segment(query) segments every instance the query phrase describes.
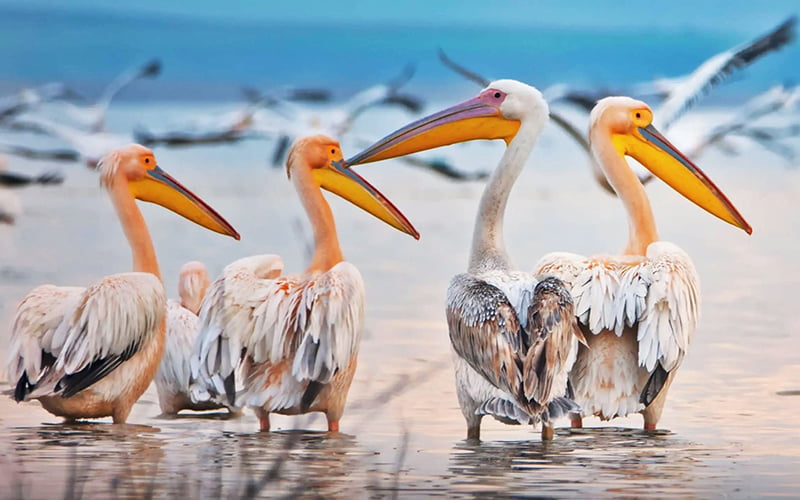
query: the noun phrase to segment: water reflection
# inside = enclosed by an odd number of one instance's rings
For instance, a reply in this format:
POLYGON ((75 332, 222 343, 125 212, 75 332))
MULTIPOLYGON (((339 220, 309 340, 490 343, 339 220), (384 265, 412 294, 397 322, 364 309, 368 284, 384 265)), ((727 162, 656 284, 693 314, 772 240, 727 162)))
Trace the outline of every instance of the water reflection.
POLYGON ((14 466, 11 479, 11 484, 18 498, 36 498, 58 496, 69 498, 90 498, 106 496, 124 496, 145 497, 157 486, 159 466, 164 456, 162 440, 158 438, 159 429, 142 425, 123 425, 113 426, 105 424, 83 423, 67 425, 62 424, 12 428, 9 432, 11 451, 4 454, 4 459, 14 466), (36 480, 26 480, 34 475, 38 476, 36 480))
POLYGON ((550 496, 604 494, 659 497, 667 495, 695 495, 714 492, 717 486, 713 478, 699 473, 698 469, 705 468, 704 462, 716 456, 722 456, 722 450, 710 450, 680 438, 666 431, 652 432, 618 428, 589 428, 591 429, 561 430, 552 442, 532 441, 501 441, 476 443, 463 441, 455 445, 450 458, 451 490, 470 496, 488 494, 550 496))

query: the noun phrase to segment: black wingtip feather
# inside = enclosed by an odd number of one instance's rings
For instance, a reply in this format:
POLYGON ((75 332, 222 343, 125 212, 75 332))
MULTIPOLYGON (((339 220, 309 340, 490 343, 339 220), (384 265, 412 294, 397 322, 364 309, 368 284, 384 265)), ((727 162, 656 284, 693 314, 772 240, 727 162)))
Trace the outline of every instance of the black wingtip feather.
POLYGON ((27 373, 23 371, 23 373, 16 385, 14 392, 13 397, 16 402, 20 402, 24 400, 26 394, 30 391, 31 387, 28 380, 27 373))
POLYGON ((669 374, 659 363, 650 376, 640 396, 640 403, 647 407, 653 402, 663 388, 665 384, 669 374))
POLYGON ((302 397, 300 407, 302 413, 308 412, 311 406, 314 402, 319 394, 326 385, 322 383, 317 381, 311 381, 307 387, 302 397))

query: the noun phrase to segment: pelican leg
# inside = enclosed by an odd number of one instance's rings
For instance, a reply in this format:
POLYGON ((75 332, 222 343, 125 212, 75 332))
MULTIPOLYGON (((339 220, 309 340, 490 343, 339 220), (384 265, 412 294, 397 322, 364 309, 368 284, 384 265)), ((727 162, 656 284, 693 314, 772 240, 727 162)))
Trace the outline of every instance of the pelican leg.
POLYGON ((122 424, 126 423, 127 418, 132 408, 132 405, 124 405, 116 407, 113 411, 112 418, 114 424, 122 424))
POLYGON ((259 408, 254 408, 256 415, 259 419, 260 429, 261 432, 270 432, 270 426, 269 413, 262 407, 257 407, 259 408))
POLYGON ((328 423, 328 432, 339 432, 339 421, 337 420, 329 420, 328 423))
POLYGON ((660 392, 650 404, 643 410, 641 412, 644 418, 644 430, 655 430, 661 417, 669 388, 674 378, 675 371, 668 374, 668 376, 660 392))
POLYGON ((570 417, 570 423, 572 428, 582 428, 583 426, 582 420, 582 416, 579 414, 571 414, 570 417))
POLYGON ((543 423, 542 426, 541 437, 542 441, 550 441, 554 439, 554 428, 552 425, 548 425, 543 423))
POLYGON ((480 440, 480 420, 478 420, 476 424, 472 425, 468 422, 467 433, 467 440, 480 440))

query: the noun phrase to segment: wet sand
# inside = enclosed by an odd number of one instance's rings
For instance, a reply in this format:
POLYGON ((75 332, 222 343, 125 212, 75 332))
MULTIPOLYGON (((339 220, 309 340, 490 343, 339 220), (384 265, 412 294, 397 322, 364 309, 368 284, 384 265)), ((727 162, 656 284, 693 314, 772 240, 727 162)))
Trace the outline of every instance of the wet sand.
MULTIPOLYGON (((755 229, 752 237, 709 216, 656 180, 648 187, 662 238, 682 246, 692 257, 702 281, 702 318, 689 352, 675 380, 657 433, 643 433, 639 415, 606 423, 587 417, 584 430, 570 431, 563 420, 554 443, 541 443, 537 431, 484 420, 482 444, 466 444, 464 423, 455 396, 443 305, 449 277, 464 270, 481 183, 457 184, 393 162, 358 168, 404 212, 423 235, 419 243, 337 199, 332 201, 345 257, 361 269, 367 288, 367 317, 357 372, 339 436, 325 435, 323 417, 275 417, 273 434, 257 434, 257 420, 249 411, 240 419, 188 414, 172 420, 161 419, 153 386, 135 407, 127 426, 92 423, 66 427, 34 403, 17 404, 5 396, 0 399, 0 496, 32 498, 63 497, 71 488, 86 498, 110 497, 238 496, 258 490, 262 495, 313 497, 472 497, 482 494, 525 496, 736 497, 800 495, 800 432, 793 421, 800 408, 800 322, 795 312, 800 284, 800 224, 797 218, 800 176, 766 152, 731 158, 712 152, 697 162, 729 196, 755 229)), ((143 208, 154 239, 169 295, 176 296, 177 269, 187 260, 203 260, 215 275, 232 259, 260 253, 280 253, 291 273, 302 269, 308 226, 284 172, 267 168, 272 146, 265 142, 182 150, 156 150, 161 166, 223 213, 243 235, 239 243, 205 231, 158 207, 143 208)), ((0 352, 4 359, 15 303, 38 284, 87 285, 104 275, 129 270, 130 254, 111 206, 93 173, 71 165, 63 187, 30 189, 21 193, 25 213, 16 227, 0 227, 0 352)), ((509 250, 520 269, 530 269, 543 253, 558 250, 589 254, 618 251, 624 244, 627 229, 619 203, 593 185, 580 152, 555 130, 547 131, 511 195, 505 226, 509 250)), ((474 144, 450 149, 462 166, 492 169, 503 146, 474 144)), ((159 116, 159 108, 131 109, 117 119, 131 124, 159 116)), ((364 128, 388 131, 404 119, 386 124, 380 115, 370 115, 364 128)), ((19 170, 43 165, 19 161, 19 170)))

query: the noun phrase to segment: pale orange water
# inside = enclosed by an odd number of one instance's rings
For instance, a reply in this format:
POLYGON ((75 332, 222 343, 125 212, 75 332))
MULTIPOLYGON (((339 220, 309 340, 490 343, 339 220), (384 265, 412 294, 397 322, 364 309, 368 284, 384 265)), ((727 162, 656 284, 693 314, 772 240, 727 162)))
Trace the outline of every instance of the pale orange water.
MULTIPOLYGON (((186 415, 174 420, 161 420, 153 387, 136 406, 126 427, 104 423, 64 426, 34 403, 18 404, 0 397, 0 496, 34 498, 63 497, 73 486, 87 498, 189 495, 202 497, 239 496, 279 460, 283 466, 260 494, 336 497, 473 497, 482 493, 523 496, 739 497, 800 495, 800 432, 795 422, 800 406, 800 322, 798 318, 800 173, 785 169, 775 157, 754 152, 734 160, 713 152, 698 162, 738 206, 754 228, 753 237, 710 217, 658 182, 648 187, 662 237, 683 247, 691 255, 702 279, 703 318, 672 389, 658 433, 643 433, 639 416, 603 423, 586 418, 588 428, 574 433, 563 427, 553 443, 542 443, 536 431, 484 421, 484 443, 467 445, 463 420, 455 396, 442 302, 450 277, 465 268, 474 214, 482 183, 457 184, 392 162, 358 169, 399 206, 423 235, 419 243, 337 199, 332 202, 345 255, 362 270, 368 293, 366 329, 341 435, 326 436, 323 418, 275 418, 273 425, 282 431, 262 436, 251 413, 239 419, 186 415), (311 429, 302 433, 284 432, 294 428, 311 429)), ((202 230, 159 207, 144 206, 170 294, 175 296, 177 271, 186 260, 203 260, 214 275, 235 258, 260 253, 282 254, 289 272, 303 268, 302 227, 308 233, 303 214, 283 171, 268 170, 269 143, 257 142, 228 147, 157 151, 160 165, 218 209, 243 235, 239 243, 202 230)), ((0 227, 0 353, 4 353, 15 303, 37 284, 86 285, 101 276, 130 269, 129 252, 111 207, 93 173, 73 165, 64 187, 31 189, 21 194, 26 212, 15 228, 0 227)), ((520 269, 530 269, 542 253, 558 250, 592 254, 622 249, 626 229, 620 204, 593 185, 580 152, 553 130, 546 132, 512 194, 506 219, 507 244, 520 269)), ((503 146, 474 144, 450 149, 458 160, 471 168, 494 166, 503 146)), ((158 117, 159 109, 129 110, 126 123, 158 117)), ((400 122, 387 124, 374 114, 371 127, 387 131, 400 122)))

